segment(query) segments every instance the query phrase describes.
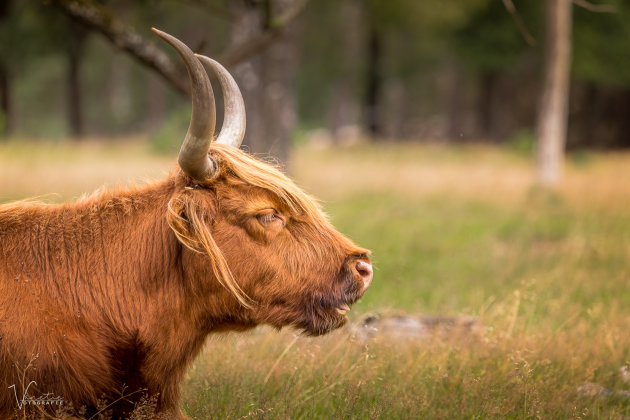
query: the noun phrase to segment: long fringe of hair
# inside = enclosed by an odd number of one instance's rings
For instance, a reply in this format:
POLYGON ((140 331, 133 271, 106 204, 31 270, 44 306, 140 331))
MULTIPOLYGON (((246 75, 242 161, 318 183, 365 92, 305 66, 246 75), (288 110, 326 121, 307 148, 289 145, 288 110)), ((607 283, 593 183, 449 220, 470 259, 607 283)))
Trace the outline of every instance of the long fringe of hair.
POLYGON ((167 221, 170 227, 180 242, 192 251, 208 255, 213 273, 221 285, 231 292, 242 306, 252 309, 254 301, 248 297, 235 280, 233 275, 221 251, 214 240, 209 228, 203 219, 202 211, 190 196, 183 194, 172 199, 168 205, 167 221))
POLYGON ((270 191, 288 207, 293 214, 307 216, 319 228, 330 225, 317 200, 306 193, 300 188, 279 169, 272 165, 261 161, 236 148, 220 144, 212 144, 209 151, 210 156, 218 165, 221 171, 217 177, 226 176, 231 176, 251 185, 270 191))

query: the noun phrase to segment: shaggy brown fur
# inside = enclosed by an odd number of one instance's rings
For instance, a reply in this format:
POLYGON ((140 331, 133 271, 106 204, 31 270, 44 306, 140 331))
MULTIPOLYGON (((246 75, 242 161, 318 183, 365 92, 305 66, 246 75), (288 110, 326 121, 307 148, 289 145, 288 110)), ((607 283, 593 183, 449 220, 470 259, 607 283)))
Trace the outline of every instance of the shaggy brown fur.
POLYGON ((321 334, 344 324, 346 318, 334 309, 355 302, 363 292, 360 279, 352 267, 357 260, 367 260, 368 251, 358 247, 332 227, 313 200, 276 169, 228 146, 213 145, 209 152, 222 169, 218 176, 200 186, 179 171, 164 181, 144 187, 114 192, 101 192, 71 204, 52 205, 26 201, 0 206, 0 419, 17 414, 13 384, 19 398, 30 381, 37 381, 29 389, 29 396, 51 393, 76 407, 86 406, 93 414, 98 400, 115 401, 123 394, 133 394, 112 406, 114 418, 125 415, 141 395, 138 390, 146 389, 148 396, 157 398, 157 410, 165 418, 179 418, 179 385, 188 364, 199 352, 208 333, 224 330, 243 330, 264 322, 277 327, 291 325, 310 334, 321 334))

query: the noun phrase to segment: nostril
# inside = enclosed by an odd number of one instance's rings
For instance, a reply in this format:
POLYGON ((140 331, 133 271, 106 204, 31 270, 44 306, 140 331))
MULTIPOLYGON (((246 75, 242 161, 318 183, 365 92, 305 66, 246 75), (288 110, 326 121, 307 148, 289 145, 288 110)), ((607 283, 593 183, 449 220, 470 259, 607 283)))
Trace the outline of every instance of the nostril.
POLYGON ((355 268, 357 272, 361 277, 363 281, 364 285, 364 290, 370 285, 373 275, 373 271, 372 266, 370 263, 363 261, 356 261, 355 268))
POLYGON ((358 261, 355 266, 357 271, 362 277, 366 277, 372 274, 372 268, 370 264, 363 261, 358 261))

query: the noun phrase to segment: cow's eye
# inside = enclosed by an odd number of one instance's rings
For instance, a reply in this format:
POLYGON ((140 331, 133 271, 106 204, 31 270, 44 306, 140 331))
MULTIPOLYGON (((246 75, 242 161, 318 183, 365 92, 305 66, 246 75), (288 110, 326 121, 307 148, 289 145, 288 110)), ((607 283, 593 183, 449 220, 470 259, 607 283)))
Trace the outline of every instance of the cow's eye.
POLYGON ((286 222, 284 217, 275 211, 270 211, 258 215, 257 218, 262 225, 267 227, 270 226, 276 226, 283 227, 286 222))

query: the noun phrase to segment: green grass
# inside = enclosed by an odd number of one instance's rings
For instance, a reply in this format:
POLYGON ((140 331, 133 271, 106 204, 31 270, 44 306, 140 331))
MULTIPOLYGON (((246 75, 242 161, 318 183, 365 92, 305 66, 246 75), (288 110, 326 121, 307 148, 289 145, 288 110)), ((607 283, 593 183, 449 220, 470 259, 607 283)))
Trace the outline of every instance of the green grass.
MULTIPOLYGON (((453 147, 434 145, 383 145, 318 151, 300 148, 292 159, 291 172, 298 182, 320 197, 335 226, 363 246, 372 249, 376 275, 369 291, 350 313, 354 321, 372 312, 477 315, 486 332, 477 335, 438 337, 428 340, 395 340, 385 337, 362 343, 348 328, 319 338, 295 337, 293 330, 278 332, 263 327, 251 333, 213 336, 189 372, 183 390, 183 410, 193 418, 331 419, 488 418, 589 418, 618 419, 630 416, 630 402, 615 398, 603 399, 578 395, 577 387, 591 381, 613 389, 628 389, 616 371, 630 362, 630 182, 630 155, 589 155, 589 162, 569 163, 566 180, 554 193, 533 187, 533 169, 527 156, 509 151, 475 146, 453 147)), ((155 171, 165 160, 134 148, 136 156, 155 171)), ((21 190, 37 194, 44 193, 26 179, 23 186, 12 182, 9 189, 15 198, 21 190)), ((101 166, 108 173, 86 177, 101 183, 120 175, 107 164, 101 166)), ((71 178, 61 198, 75 197, 84 186, 71 178)), ((98 162, 99 148, 87 148, 79 162, 98 162)), ((125 171, 135 177, 143 174, 136 167, 125 171)), ((0 161, 9 159, 6 149, 0 148, 0 161)))

